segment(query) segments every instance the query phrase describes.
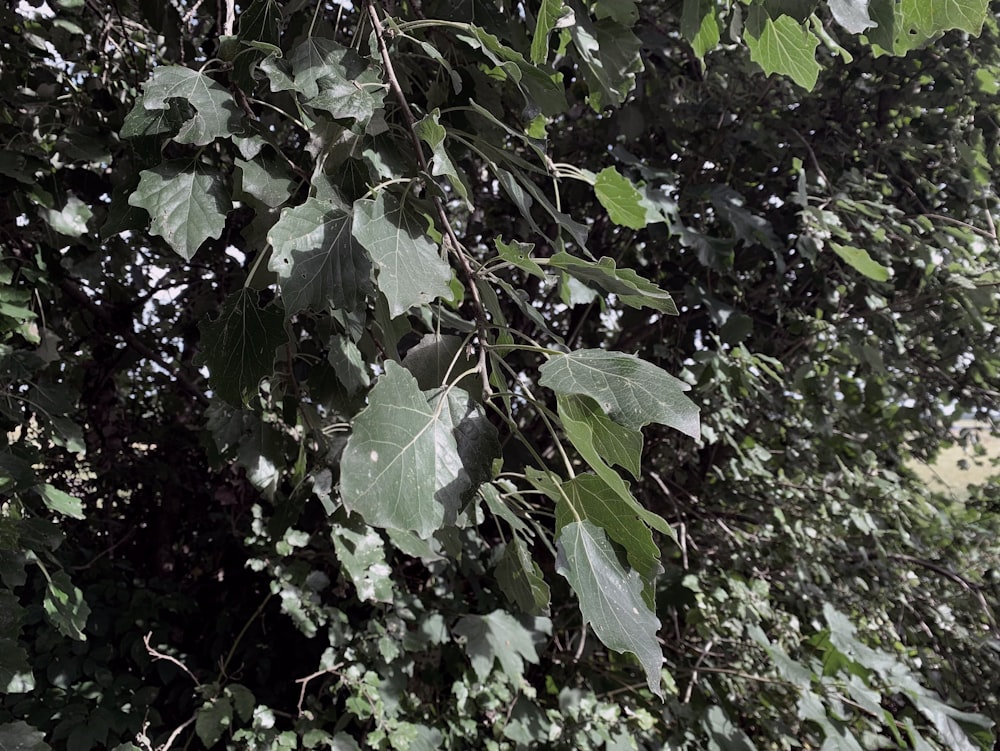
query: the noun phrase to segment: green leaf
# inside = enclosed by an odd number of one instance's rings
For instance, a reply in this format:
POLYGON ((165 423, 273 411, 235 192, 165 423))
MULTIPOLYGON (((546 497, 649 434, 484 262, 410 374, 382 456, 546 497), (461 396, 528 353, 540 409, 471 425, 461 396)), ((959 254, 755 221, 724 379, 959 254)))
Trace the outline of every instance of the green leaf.
MULTIPOLYGON (((0 694, 6 694, 29 693, 35 689, 35 683, 28 657, 25 651, 14 638, 0 638, 0 694)), ((4 602, 7 598, 0 598, 0 602, 10 611, 0 616, 0 620, 7 619, 16 619, 18 631, 20 619, 23 611, 17 604, 16 600, 12 603, 4 602)))
POLYGON ((454 628, 454 633, 466 640, 465 648, 477 678, 482 682, 488 678, 496 661, 499 660, 501 668, 514 686, 521 686, 525 660, 536 665, 539 660, 535 641, 539 634, 551 634, 551 623, 547 617, 532 618, 531 628, 525 626, 511 615, 501 610, 497 610, 485 616, 471 615, 461 618, 454 628))
POLYGON ((206 748, 212 748, 221 738, 226 729, 230 727, 232 719, 233 709, 231 701, 224 696, 202 706, 197 712, 195 724, 195 732, 206 748))
POLYGON ((595 184, 595 193, 600 203, 607 209, 609 216, 614 223, 634 229, 643 229, 646 225, 646 211, 642 203, 644 198, 631 182, 620 174, 614 167, 607 167, 597 174, 595 184))
POLYGON ((717 15, 717 6, 714 0, 684 0, 681 23, 681 33, 690 43, 694 52, 699 59, 704 58, 705 54, 718 46, 720 39, 720 33, 717 15))
MULTIPOLYGON (((401 364, 413 374, 422 390, 433 390, 454 381, 463 371, 476 366, 464 350, 465 340, 461 337, 451 335, 425 334, 418 343, 408 350, 401 364)), ((479 387, 479 379, 474 375, 468 375, 457 384, 471 394, 479 387)))
MULTIPOLYGON (((240 15, 237 33, 239 40, 246 45, 269 45, 278 46, 280 42, 282 22, 280 8, 275 0, 253 0, 240 15)), ((261 52, 242 49, 233 62, 235 79, 242 90, 248 93, 253 92, 256 84, 253 75, 254 68, 265 55, 261 52)))
POLYGON ((295 184, 295 180, 286 165, 276 157, 266 154, 260 155, 250 161, 239 159, 235 160, 237 183, 244 194, 251 196, 269 208, 275 208, 285 203, 290 197, 295 184))
POLYGON ((49 619, 58 630, 66 636, 81 641, 86 641, 86 636, 83 632, 91 611, 79 589, 73 585, 67 574, 61 570, 52 574, 48 582, 43 603, 44 610, 49 619))
POLYGON ((442 260, 436 247, 425 234, 425 225, 420 218, 408 212, 395 196, 383 191, 374 199, 362 199, 355 202, 354 238, 367 250, 378 267, 378 288, 386 296, 392 317, 400 316, 414 306, 423 305, 439 297, 449 301, 452 295, 450 285, 452 273, 449 265, 442 260))
POLYGON ((844 245, 831 241, 830 246, 839 257, 858 272, 871 279, 878 282, 886 282, 890 276, 890 269, 873 260, 867 251, 861 248, 844 245))
POLYGON ((582 259, 561 251, 547 260, 546 264, 563 270, 586 285, 595 284, 609 293, 617 295, 622 303, 634 308, 651 308, 670 315, 677 315, 678 311, 671 295, 629 268, 617 268, 614 259, 605 256, 596 262, 582 259))
POLYGON ((53 511, 75 519, 84 519, 83 505, 81 500, 49 484, 42 483, 37 488, 38 492, 46 506, 53 511))
POLYGON ((146 210, 151 218, 150 234, 163 237, 173 250, 188 262, 206 239, 220 237, 225 225, 226 215, 232 207, 222 176, 215 170, 184 162, 172 161, 163 163, 152 169, 141 171, 138 188, 129 198, 129 204, 146 210))
POLYGON ((499 257, 506 262, 544 281, 548 280, 546 273, 530 254, 535 244, 516 242, 507 243, 497 236, 494 241, 499 257))
POLYGON ((436 109, 416 123, 415 130, 420 138, 430 145, 432 149, 431 174, 435 176, 446 176, 455 193, 459 196, 470 206, 468 188, 443 144, 448 131, 439 123, 440 111, 436 109))
POLYGON ((593 349, 586 349, 554 356, 542 366, 540 383, 559 394, 582 394, 592 397, 614 421, 628 428, 637 429, 652 422, 672 427, 696 439, 700 434, 698 407, 683 394, 691 387, 654 365, 630 354, 593 349))
POLYGON ((507 598, 524 612, 533 615, 541 613, 550 603, 550 590, 544 579, 540 568, 531 558, 526 545, 520 538, 515 536, 506 546, 503 554, 496 568, 497 581, 507 598))
POLYGON ((465 498, 488 476, 490 463, 499 450, 495 434, 481 409, 461 389, 453 388, 445 395, 421 392, 415 378, 399 365, 388 360, 385 375, 378 380, 368 397, 368 406, 358 414, 341 460, 341 490, 343 504, 348 511, 357 511, 373 526, 415 532, 424 539, 443 526, 449 516, 453 520, 465 498))
POLYGON ((595 16, 599 19, 610 18, 625 26, 631 26, 638 20, 639 14, 636 5, 637 0, 596 0, 594 7, 595 16))
POLYGON ((530 55, 532 63, 537 64, 545 63, 548 57, 549 35, 553 29, 557 27, 560 19, 567 10, 564 6, 563 0, 543 0, 538 10, 534 32, 532 39, 530 55))
MULTIPOLYGON (((653 539, 650 528, 639 516, 632 505, 626 503, 614 493, 598 475, 585 473, 561 484, 562 496, 556 506, 556 533, 568 524, 575 521, 588 520, 605 531, 609 537, 625 549, 628 561, 632 568, 639 572, 647 588, 659 571, 660 551, 653 539)), ((651 601, 652 592, 650 588, 649 595, 651 601)))
POLYGON ((353 396, 370 385, 371 380, 367 364, 356 344, 347 337, 342 335, 337 335, 332 337, 329 344, 328 361, 333 368, 338 378, 345 388, 349 396, 353 396))
POLYGON ((244 721, 247 722, 251 719, 256 702, 254 695, 246 686, 234 683, 226 686, 225 692, 231 699, 237 715, 244 721))
POLYGON ((193 108, 195 114, 183 123, 174 139, 181 144, 207 145, 219 137, 225 137, 241 132, 240 122, 242 115, 231 95, 224 87, 206 75, 185 67, 173 65, 156 68, 144 87, 142 105, 147 110, 168 110, 171 106, 170 100, 183 99, 193 108))
POLYGON ((208 365, 209 381, 216 395, 238 407, 257 394, 260 380, 272 374, 276 348, 286 341, 281 310, 272 306, 261 309, 258 300, 258 292, 243 287, 227 298, 217 320, 202 322, 201 327, 202 341, 196 364, 208 365))
POLYGON ((782 15, 776 21, 766 16, 762 20, 759 34, 751 31, 749 21, 746 29, 745 38, 752 60, 760 65, 767 75, 777 73, 788 76, 799 85, 810 91, 815 87, 820 67, 815 58, 816 49, 819 43, 818 37, 789 15, 782 15))
POLYGON ((911 50, 921 47, 928 41, 949 30, 959 29, 973 35, 979 35, 987 12, 988 0, 941 0, 935 3, 924 0, 899 0, 895 2, 872 2, 871 13, 873 20, 877 21, 878 27, 867 32, 871 42, 896 55, 903 55, 911 50))
POLYGON ((279 281, 286 318, 302 310, 324 311, 333 308, 351 311, 359 309, 372 290, 370 261, 352 233, 352 214, 326 201, 311 198, 299 206, 283 210, 279 220, 267 234, 274 251, 267 268, 279 275, 279 281))
POLYGON ((46 209, 41 212, 46 221, 55 232, 76 239, 88 233, 87 223, 94 216, 89 206, 75 196, 70 196, 62 210, 58 211, 46 209))
POLYGON ((51 751, 51 747, 44 741, 45 733, 22 721, 0 725, 0 751, 51 751))
POLYGON ((568 31, 582 63, 582 69, 589 88, 588 102, 596 113, 609 106, 616 107, 621 105, 635 86, 636 77, 644 68, 640 52, 642 43, 631 30, 608 18, 594 23, 582 16, 578 16, 574 25, 568 31))
POLYGON ((643 439, 642 432, 625 427, 610 419, 595 400, 586 396, 564 394, 557 397, 558 412, 568 436, 581 454, 593 452, 609 464, 624 467, 634 478, 639 478, 643 439))
POLYGON ((657 639, 660 623, 642 598, 643 583, 637 571, 625 572, 604 530, 584 519, 564 525, 557 538, 557 572, 566 578, 579 599, 580 609, 585 622, 590 624, 601 641, 613 651, 634 653, 645 671, 647 684, 653 693, 663 699, 660 675, 663 659, 657 639))
POLYGON ((869 14, 868 8, 870 0, 829 0, 828 4, 833 17, 844 29, 853 34, 858 34, 875 25, 869 14))
POLYGON ((386 561, 383 540, 375 530, 363 523, 348 527, 338 524, 333 525, 332 535, 337 557, 350 577, 359 600, 363 602, 375 602, 392 603, 394 598, 392 571, 386 561))

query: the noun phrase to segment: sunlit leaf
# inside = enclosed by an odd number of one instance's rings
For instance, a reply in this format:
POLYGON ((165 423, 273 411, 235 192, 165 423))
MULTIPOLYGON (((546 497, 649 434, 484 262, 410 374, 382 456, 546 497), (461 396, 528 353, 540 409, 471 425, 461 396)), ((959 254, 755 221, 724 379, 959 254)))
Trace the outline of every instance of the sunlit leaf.
POLYGON ((608 212, 609 216, 614 223, 634 229, 641 229, 646 226, 646 211, 642 203, 642 196, 632 183, 624 177, 613 167, 607 167, 596 175, 595 192, 598 199, 608 212))
POLYGON ((386 191, 381 191, 376 199, 363 199, 355 202, 354 238, 368 251, 378 268, 378 286, 389 302, 390 312, 394 317, 402 314, 414 306, 426 304, 436 298, 451 299, 451 268, 441 258, 438 250, 425 233, 426 223, 406 210, 396 197, 386 191))
POLYGON ((596 262, 576 257, 563 251, 546 260, 547 265, 562 269, 576 279, 586 284, 593 284, 600 287, 607 293, 615 294, 623 304, 636 308, 648 307, 670 315, 677 315, 678 311, 671 295, 629 268, 617 268, 614 259, 605 256, 596 262))
POLYGON ((594 349, 587 349, 554 356, 541 367, 541 384, 560 394, 581 394, 592 397, 612 419, 628 428, 636 429, 653 422, 669 426, 696 438, 699 436, 699 408, 683 393, 691 387, 654 365, 630 354, 594 349))
POLYGON ((461 389, 451 389, 446 396, 428 395, 420 390, 415 378, 403 368, 390 361, 386 363, 386 371, 369 394, 368 405, 357 417, 341 459, 341 489, 344 506, 350 511, 358 511, 370 525, 413 532, 425 538, 441 527, 449 516, 453 519, 464 498, 488 477, 489 465, 498 450, 495 435, 481 410, 461 389))
POLYGON ((884 282, 890 278, 890 269, 873 260, 867 251, 863 249, 834 242, 830 242, 830 246, 839 257, 858 272, 875 281, 884 282))
POLYGON ((557 537, 557 571, 567 579, 578 598, 584 621, 590 624, 601 641, 613 651, 634 653, 645 672, 647 684, 652 692, 663 698, 660 675, 663 659, 657 636, 661 624, 642 597, 643 583, 637 571, 625 571, 604 531, 585 519, 565 525, 557 537))
POLYGON ((182 99, 194 109, 194 115, 183 123, 174 139, 179 143, 199 145, 207 145, 217 138, 229 136, 241 132, 240 122, 242 115, 232 96, 222 85, 203 73, 183 66, 170 65, 156 68, 144 87, 142 105, 147 110, 168 110, 171 106, 170 100, 182 99))
POLYGON ((820 40, 807 28, 788 15, 782 15, 775 20, 760 12, 763 17, 759 34, 747 28, 745 38, 752 60, 760 65, 766 74, 777 73, 788 76, 799 85, 808 90, 812 90, 815 86, 821 66, 815 60, 816 50, 820 40))
POLYGON ((43 603, 45 613, 56 628, 67 637, 82 641, 87 638, 83 631, 91 611, 81 592, 72 582, 64 571, 55 571, 49 578, 43 603))

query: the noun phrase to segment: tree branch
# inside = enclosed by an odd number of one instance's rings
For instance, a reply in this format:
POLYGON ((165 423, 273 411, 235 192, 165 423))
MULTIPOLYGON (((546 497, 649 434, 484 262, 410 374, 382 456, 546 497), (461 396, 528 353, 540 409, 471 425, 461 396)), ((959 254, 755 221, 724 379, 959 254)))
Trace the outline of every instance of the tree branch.
MULTIPOLYGON (((468 282, 475 312, 476 326, 480 343, 477 368, 483 384, 483 394, 484 398, 492 394, 489 378, 486 347, 488 341, 487 332, 488 324, 484 306, 476 282, 476 278, 462 245, 449 219, 442 200, 437 196, 431 196, 434 205, 453 253, 457 259, 468 282)), ((386 71, 389 87, 401 107, 420 170, 427 175, 432 174, 419 137, 414 129, 417 123, 404 93, 399 83, 385 40, 385 33, 374 0, 366 0, 366 8, 374 30, 381 58, 386 71)))

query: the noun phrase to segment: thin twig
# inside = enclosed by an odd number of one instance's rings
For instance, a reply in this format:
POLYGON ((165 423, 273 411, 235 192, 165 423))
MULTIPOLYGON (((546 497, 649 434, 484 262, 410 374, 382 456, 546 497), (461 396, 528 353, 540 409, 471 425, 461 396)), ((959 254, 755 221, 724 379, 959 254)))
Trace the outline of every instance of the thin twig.
POLYGON ((690 702, 694 687, 698 681, 699 673, 699 669, 702 663, 706 658, 711 649, 714 645, 714 640, 710 639, 705 645, 700 654, 692 670, 692 675, 682 700, 682 704, 686 704, 690 702))
POLYGON ((157 747, 157 751, 168 751, 173 743, 182 732, 196 720, 196 715, 192 715, 189 719, 175 729, 168 738, 164 745, 157 747))
POLYGON ((168 661, 176 665, 190 677, 197 686, 201 684, 191 671, 179 660, 170 655, 161 652, 151 646, 150 641, 152 634, 152 630, 144 636, 143 641, 148 654, 155 659, 168 661))
POLYGON ((302 706, 304 702, 306 688, 309 682, 316 678, 329 674, 335 673, 344 663, 338 663, 327 669, 317 671, 300 679, 294 681, 301 684, 299 699, 297 705, 298 715, 300 718, 303 714, 302 706))
MULTIPOLYGON (((484 306, 476 282, 476 278, 463 247, 449 219, 443 203, 435 194, 432 199, 452 252, 457 259, 468 282, 475 312, 477 331, 480 341, 477 369, 482 380, 484 399, 493 393, 489 381, 486 347, 488 341, 487 332, 488 324, 484 306)), ((417 123, 404 93, 399 83, 385 40, 385 33, 374 0, 366 0, 366 8, 373 27, 382 61, 385 68, 389 86, 401 107, 408 129, 420 170, 430 176, 431 171, 419 137, 415 129, 417 123)))

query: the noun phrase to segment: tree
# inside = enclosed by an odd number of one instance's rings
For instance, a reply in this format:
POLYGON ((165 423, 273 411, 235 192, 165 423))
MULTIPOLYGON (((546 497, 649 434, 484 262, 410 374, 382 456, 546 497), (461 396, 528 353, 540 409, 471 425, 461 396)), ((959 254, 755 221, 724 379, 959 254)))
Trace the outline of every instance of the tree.
POLYGON ((80 3, 4 8, 2 210, 3 509, 0 745, 33 748, 329 748, 992 747, 1000 667, 996 642, 997 498, 987 486, 960 503, 928 494, 910 470, 950 440, 957 415, 996 422, 999 252, 990 179, 997 156, 997 24, 983 2, 506 2, 451 0, 399 3, 80 3))

